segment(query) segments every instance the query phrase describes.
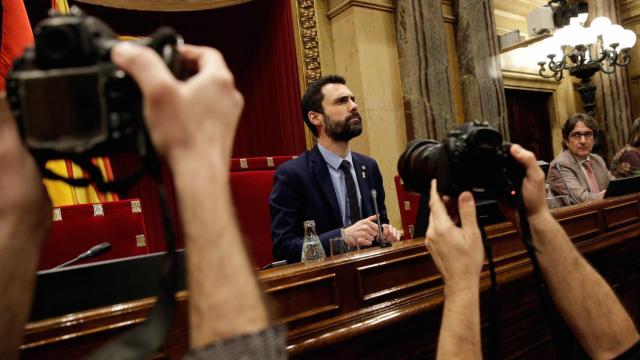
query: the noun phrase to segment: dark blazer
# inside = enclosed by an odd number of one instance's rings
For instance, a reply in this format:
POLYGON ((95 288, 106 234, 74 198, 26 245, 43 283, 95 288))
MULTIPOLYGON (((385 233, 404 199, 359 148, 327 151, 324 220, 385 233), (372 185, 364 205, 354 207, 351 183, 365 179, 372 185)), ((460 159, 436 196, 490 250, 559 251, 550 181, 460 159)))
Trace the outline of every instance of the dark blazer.
MULTIPOLYGON (((276 169, 273 187, 270 197, 271 223, 273 247, 273 255, 276 260, 285 260, 289 263, 300 262, 304 232, 302 223, 307 220, 314 220, 317 232, 327 255, 329 255, 329 239, 340 235, 340 229, 344 227, 339 206, 327 165, 317 146, 298 157, 281 165, 276 169)), ((352 152, 352 158, 361 196, 361 210, 364 218, 373 215, 375 211, 372 201, 371 190, 376 188, 378 208, 380 212, 381 223, 389 223, 384 203, 385 195, 381 173, 375 160, 364 155, 352 152)))

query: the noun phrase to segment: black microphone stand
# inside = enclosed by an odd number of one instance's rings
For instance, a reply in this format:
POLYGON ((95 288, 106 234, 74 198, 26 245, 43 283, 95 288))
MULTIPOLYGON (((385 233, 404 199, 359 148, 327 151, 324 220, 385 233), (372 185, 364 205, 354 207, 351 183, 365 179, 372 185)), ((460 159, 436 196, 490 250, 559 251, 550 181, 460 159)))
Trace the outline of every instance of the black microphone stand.
POLYGON ((90 249, 74 258, 52 268, 53 269, 57 269, 68 266, 77 262, 83 260, 94 257, 99 256, 107 252, 111 249, 111 244, 108 242, 104 242, 94 246, 90 249))

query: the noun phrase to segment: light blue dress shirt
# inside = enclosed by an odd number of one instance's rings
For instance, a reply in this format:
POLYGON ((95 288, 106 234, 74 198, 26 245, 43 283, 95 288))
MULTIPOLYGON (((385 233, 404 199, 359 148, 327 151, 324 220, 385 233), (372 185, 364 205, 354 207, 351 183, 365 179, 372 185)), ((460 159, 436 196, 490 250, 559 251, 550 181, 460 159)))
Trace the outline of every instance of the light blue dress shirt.
MULTIPOLYGON (((333 185, 337 198, 344 226, 347 227, 352 225, 346 215, 346 186, 344 174, 340 169, 340 166, 343 160, 347 160, 351 165, 350 171, 355 183, 360 211, 362 211, 361 203, 362 203, 360 191, 350 149, 344 159, 324 147, 318 143, 317 145, 326 163, 333 185)), ((361 217, 361 213, 357 215, 361 217)))

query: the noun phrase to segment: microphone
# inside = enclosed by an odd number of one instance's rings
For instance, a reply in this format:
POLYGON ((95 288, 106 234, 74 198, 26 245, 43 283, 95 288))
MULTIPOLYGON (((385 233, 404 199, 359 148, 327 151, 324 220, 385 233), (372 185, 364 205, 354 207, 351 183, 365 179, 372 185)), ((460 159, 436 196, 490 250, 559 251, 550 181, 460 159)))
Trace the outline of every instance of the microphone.
POLYGON ((560 167, 558 163, 554 163, 555 167, 558 172, 567 191, 572 200, 577 204, 580 203, 580 202, 576 200, 569 188, 560 170, 560 167))
POLYGON ((377 203, 377 192, 375 189, 371 189, 371 194, 373 201, 376 217, 378 228, 378 242, 380 247, 387 247, 391 246, 391 242, 382 239, 382 228, 380 220, 380 216, 377 203))
POLYGON ((107 252, 111 249, 111 244, 108 242, 104 242, 94 246, 85 252, 79 255, 75 258, 68 261, 52 268, 52 269, 56 269, 64 267, 85 259, 99 256, 107 252))

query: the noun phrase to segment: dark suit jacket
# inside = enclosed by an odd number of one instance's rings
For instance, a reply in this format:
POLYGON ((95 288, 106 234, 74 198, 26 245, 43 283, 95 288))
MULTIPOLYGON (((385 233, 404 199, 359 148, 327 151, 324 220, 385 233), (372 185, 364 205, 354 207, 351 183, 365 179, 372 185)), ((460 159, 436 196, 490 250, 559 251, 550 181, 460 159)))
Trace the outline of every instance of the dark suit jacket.
MULTIPOLYGON (((328 240, 333 237, 340 236, 340 229, 344 227, 337 198, 325 160, 316 146, 295 159, 286 162, 276 169, 273 188, 270 197, 270 201, 273 248, 273 255, 276 260, 285 260, 289 263, 300 262, 304 232, 302 223, 307 220, 314 220, 317 232, 327 255, 329 255, 328 240)), ((371 190, 376 188, 378 208, 380 212, 381 223, 388 223, 386 208, 384 204, 385 195, 381 173, 375 160, 364 155, 352 152, 352 157, 361 196, 361 209, 364 218, 376 214, 372 201, 371 190)))

